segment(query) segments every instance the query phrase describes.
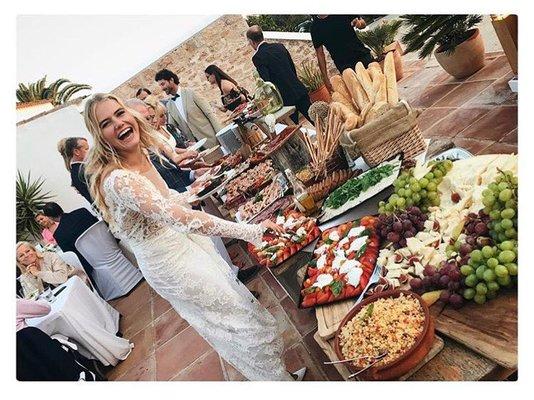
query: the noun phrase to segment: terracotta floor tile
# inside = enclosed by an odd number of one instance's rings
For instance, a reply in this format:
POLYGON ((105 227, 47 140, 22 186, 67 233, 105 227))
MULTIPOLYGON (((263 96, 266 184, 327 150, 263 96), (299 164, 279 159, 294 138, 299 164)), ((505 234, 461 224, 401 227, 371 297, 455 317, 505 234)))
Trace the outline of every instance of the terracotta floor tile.
POLYGON ((514 145, 518 145, 518 132, 517 128, 513 130, 505 136, 503 137, 501 141, 502 143, 506 143, 514 145))
POLYGON ((457 147, 463 148, 467 150, 474 155, 479 153, 490 145, 494 143, 493 141, 475 139, 463 138, 455 137, 453 141, 457 147))
POLYGON ((156 348, 158 348, 176 335, 181 332, 189 326, 188 322, 183 319, 174 309, 170 309, 154 321, 156 344, 156 348))
POLYGON ((454 89, 455 89, 460 85, 457 83, 450 83, 448 84, 442 84, 433 86, 429 86, 420 91, 416 99, 413 100, 410 104, 415 107, 430 107, 443 97, 454 89))
POLYGON ((518 96, 517 93, 512 92, 508 83, 514 74, 510 73, 499 79, 464 105, 467 107, 485 105, 493 106, 500 105, 516 105, 518 96))
POLYGON ((124 337, 128 339, 131 338, 141 330, 152 323, 153 320, 152 315, 152 309, 151 304, 152 303, 148 302, 143 304, 134 312, 121 318, 120 323, 120 329, 124 337))
POLYGON ((466 82, 470 82, 491 79, 498 79, 511 72, 511 68, 508 61, 506 56, 501 56, 491 60, 486 60, 486 65, 480 70, 468 78, 467 77, 466 82))
POLYGON ((441 71, 435 74, 435 77, 429 83, 430 85, 449 84, 457 83, 457 84, 461 83, 467 79, 467 78, 458 79, 448 73, 442 69, 441 70, 441 71))
POLYGON ((262 278, 270 289, 271 289, 275 296, 280 300, 289 295, 287 293, 285 290, 278 282, 274 277, 268 268, 265 268, 266 272, 262 274, 262 278))
POLYGON ((168 341, 156 350, 156 361, 157 381, 168 380, 187 367, 204 354, 205 354, 213 348, 199 335, 196 332, 192 327, 189 327, 168 341))
POLYGON ((439 67, 425 67, 418 71, 403 79, 398 82, 398 88, 404 88, 416 86, 420 86, 424 87, 428 86, 433 79, 435 79, 435 76, 443 70, 439 67))
POLYGON ((434 137, 451 138, 456 136, 459 132, 463 130, 485 114, 489 112, 491 108, 459 108, 426 130, 424 132, 425 137, 434 137))
POLYGON ((321 370, 317 366, 303 344, 300 342, 286 351, 284 354, 284 360, 287 370, 291 372, 294 372, 304 367, 307 367, 307 371, 303 381, 324 381, 326 378, 321 370))
POLYGON ((291 323, 289 318, 281 306, 278 306, 267 309, 276 319, 278 324, 279 330, 281 333, 284 344, 284 348, 286 349, 290 347, 300 340, 300 336, 298 332, 295 327, 291 323))
POLYGON ((224 381, 225 379, 221 365, 221 362, 218 354, 214 351, 212 351, 197 360, 170 380, 175 381, 224 381))
POLYGON ((157 294, 153 296, 152 301, 152 306, 153 318, 156 319, 166 312, 172 308, 171 304, 166 300, 157 294))
POLYGON ((472 99, 489 86, 495 81, 493 80, 485 80, 487 81, 467 82, 463 83, 453 90, 446 95, 434 104, 434 106, 439 107, 459 107, 466 103, 472 99))
POLYGON ((251 291, 257 291, 260 295, 258 301, 266 308, 277 306, 279 304, 276 297, 265 282, 261 276, 258 276, 246 284, 247 288, 251 291))
POLYGON ((457 135, 460 137, 483 139, 495 141, 499 141, 514 129, 517 128, 517 107, 513 106, 500 106, 493 109, 478 120, 462 131, 457 135))
POLYGON ((149 301, 151 297, 148 283, 143 280, 129 295, 119 299, 114 307, 124 316, 127 316, 133 313, 142 305, 149 301))
POLYGON ((118 381, 154 381, 156 377, 156 366, 155 355, 153 354, 147 358, 143 360, 128 371, 116 379, 118 381))
POLYGON ((337 370, 333 365, 324 365, 323 363, 326 361, 330 361, 322 349, 319 345, 315 340, 313 336, 316 331, 312 331, 303 338, 304 345, 314 360, 314 364, 318 365, 329 381, 342 381, 343 379, 337 370))
POLYGON ((509 144, 496 142, 491 145, 482 151, 480 154, 512 154, 510 153, 518 154, 518 149, 516 145, 509 144))
POLYGON ((108 374, 108 379, 113 380, 136 366, 154 352, 154 346, 155 340, 154 329, 152 325, 150 325, 132 337, 130 341, 134 343, 135 346, 129 356, 114 367, 108 374))
POLYGON ((223 363, 223 367, 226 372, 226 376, 228 381, 247 381, 247 379, 236 369, 228 363, 225 360, 221 359, 223 363))
POLYGON ((317 329, 317 320, 316 316, 315 309, 299 309, 296 305, 291 298, 287 297, 280 302, 280 303, 284 310, 287 314, 299 332, 303 336, 317 329))
POLYGON ((420 129, 424 135, 424 130, 425 131, 455 110, 455 108, 437 108, 431 107, 433 108, 428 108, 423 111, 419 116, 417 121, 420 129))

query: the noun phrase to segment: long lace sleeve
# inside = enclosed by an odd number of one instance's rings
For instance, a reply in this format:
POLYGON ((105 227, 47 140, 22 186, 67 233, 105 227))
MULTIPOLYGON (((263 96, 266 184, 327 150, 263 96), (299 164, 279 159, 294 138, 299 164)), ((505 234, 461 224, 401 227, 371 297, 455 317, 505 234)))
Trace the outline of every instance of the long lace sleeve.
POLYGON ((139 213, 151 220, 162 222, 183 233, 192 233, 210 236, 217 236, 233 238, 244 240, 256 245, 261 243, 263 232, 263 228, 259 225, 235 223, 198 211, 187 208, 178 201, 182 196, 172 196, 168 198, 163 197, 155 186, 146 178, 133 172, 122 170, 114 170, 106 180, 104 186, 105 190, 111 191, 115 198, 118 206, 123 207, 139 213))

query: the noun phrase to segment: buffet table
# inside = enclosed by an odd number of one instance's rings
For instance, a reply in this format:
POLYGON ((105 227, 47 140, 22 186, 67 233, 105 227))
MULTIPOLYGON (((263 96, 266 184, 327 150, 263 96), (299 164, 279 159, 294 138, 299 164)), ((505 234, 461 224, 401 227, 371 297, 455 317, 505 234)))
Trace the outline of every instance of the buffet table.
POLYGON ((77 276, 73 276, 52 291, 56 297, 50 304, 51 312, 45 316, 26 320, 27 325, 38 328, 49 335, 60 334, 67 337, 78 345, 80 353, 89 358, 98 360, 105 365, 116 365, 119 361, 127 358, 133 346, 128 340, 116 336, 119 326, 119 313, 101 298, 90 290, 77 276))

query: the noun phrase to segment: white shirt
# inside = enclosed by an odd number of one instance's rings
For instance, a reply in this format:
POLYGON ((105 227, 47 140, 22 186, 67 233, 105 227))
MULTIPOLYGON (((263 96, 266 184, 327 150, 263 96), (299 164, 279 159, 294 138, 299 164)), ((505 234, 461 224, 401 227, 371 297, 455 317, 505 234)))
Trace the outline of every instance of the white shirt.
POLYGON ((174 101, 175 105, 176 105, 179 112, 184 121, 187 122, 186 114, 185 111, 183 103, 183 99, 181 89, 179 86, 177 93, 180 97, 176 98, 174 101))

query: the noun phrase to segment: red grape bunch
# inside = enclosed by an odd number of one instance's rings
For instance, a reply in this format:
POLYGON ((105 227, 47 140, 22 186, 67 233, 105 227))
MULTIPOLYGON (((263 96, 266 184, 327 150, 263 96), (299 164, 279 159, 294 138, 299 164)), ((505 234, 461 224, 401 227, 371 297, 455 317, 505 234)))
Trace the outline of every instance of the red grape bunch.
POLYGON ((427 219, 426 215, 417 207, 411 206, 404 210, 400 210, 394 213, 388 214, 380 214, 377 223, 377 230, 382 239, 391 242, 396 249, 406 247, 406 239, 414 236, 419 232, 424 229, 424 224, 427 219))
POLYGON ((438 269, 430 265, 426 265, 423 271, 423 278, 412 278, 409 283, 412 290, 417 293, 420 294, 434 290, 443 290, 440 296, 440 300, 456 308, 460 308, 464 303, 462 295, 462 287, 461 283, 462 277, 458 264, 455 260, 443 261, 438 269))

